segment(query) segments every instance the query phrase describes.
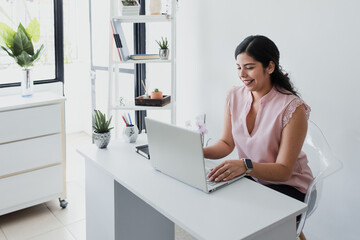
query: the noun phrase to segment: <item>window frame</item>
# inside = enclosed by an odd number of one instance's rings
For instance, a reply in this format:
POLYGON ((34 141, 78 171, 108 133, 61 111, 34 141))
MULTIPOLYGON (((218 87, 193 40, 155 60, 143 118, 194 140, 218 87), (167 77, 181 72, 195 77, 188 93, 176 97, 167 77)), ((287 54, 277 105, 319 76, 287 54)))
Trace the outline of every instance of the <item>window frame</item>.
MULTIPOLYGON (((146 54, 146 23, 134 23, 134 50, 135 54, 146 54)), ((134 88, 134 94, 136 98, 145 94, 145 90, 142 85, 141 82, 146 79, 146 64, 135 64, 135 70, 134 83, 135 87, 134 88)), ((144 128, 146 132, 145 118, 147 115, 147 110, 135 110, 135 123, 138 127, 140 133, 144 128)), ((139 0, 140 8, 140 15, 145 15, 145 0, 139 0)))
MULTIPOLYGON (((41 84, 46 84, 51 83, 60 82, 64 83, 64 59, 63 38, 63 0, 53 0, 54 6, 54 32, 55 42, 54 40, 55 48, 55 78, 53 79, 34 80, 34 85, 41 84)), ((0 84, 0 88, 17 87, 21 85, 21 82, 10 83, 0 84)), ((63 85, 63 93, 64 91, 64 84, 63 85)))

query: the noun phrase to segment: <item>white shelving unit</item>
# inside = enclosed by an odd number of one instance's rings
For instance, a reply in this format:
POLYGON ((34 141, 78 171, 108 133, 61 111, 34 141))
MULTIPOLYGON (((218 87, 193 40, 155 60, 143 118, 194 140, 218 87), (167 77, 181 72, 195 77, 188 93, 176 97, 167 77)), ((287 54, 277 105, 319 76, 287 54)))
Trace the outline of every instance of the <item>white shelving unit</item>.
POLYGON ((119 21, 123 23, 140 23, 159 22, 171 22, 173 19, 174 14, 170 15, 143 15, 125 16, 113 17, 114 20, 119 21))
MULTIPOLYGON (((110 0, 110 5, 109 9, 110 17, 109 21, 113 20, 119 22, 124 26, 127 24, 141 23, 145 23, 147 27, 146 31, 148 32, 148 26, 153 26, 150 24, 170 24, 169 37, 170 58, 167 60, 154 59, 148 60, 134 60, 120 61, 118 56, 114 54, 116 49, 113 37, 112 32, 109 32, 109 64, 101 66, 95 65, 93 61, 93 52, 94 54, 93 45, 92 12, 97 10, 92 8, 92 0, 89 0, 90 43, 91 67, 92 112, 97 107, 96 94, 96 71, 108 71, 108 116, 113 115, 115 131, 115 137, 119 132, 116 128, 123 125, 122 120, 120 117, 121 111, 142 111, 140 110, 153 111, 164 110, 163 113, 170 110, 170 119, 171 123, 175 124, 176 118, 176 20, 177 0, 162 0, 169 5, 169 13, 160 15, 151 15, 147 11, 145 15, 119 16, 119 8, 120 0, 110 0), (169 80, 166 86, 169 92, 165 94, 171 96, 171 102, 163 107, 135 106, 135 99, 126 102, 126 106, 120 106, 120 91, 124 86, 121 75, 125 73, 135 75, 136 64, 146 64, 148 70, 153 66, 159 64, 165 68, 170 69, 170 73, 169 80)), ((127 40, 133 38, 125 31, 125 36, 127 40)), ((147 41, 154 41, 160 39, 159 35, 156 39, 148 38, 147 41)), ((130 89, 125 90, 134 92, 134 86, 130 89)), ((151 1, 146 1, 147 6, 151 1)), ((145 7, 146 11, 149 9, 145 7)), ((150 95, 150 88, 148 92, 150 95)))
POLYGON ((112 106, 112 110, 171 110, 173 108, 173 104, 171 103, 162 107, 150 106, 140 106, 134 105, 122 106, 116 105, 112 106))
MULTIPOLYGON (((109 49, 109 80, 108 103, 108 115, 112 114, 114 117, 114 124, 115 128, 122 125, 122 120, 119 116, 118 112, 123 110, 132 111, 144 110, 148 111, 157 110, 164 110, 171 111, 171 123, 175 124, 176 114, 176 0, 171 0, 171 13, 164 15, 145 15, 123 16, 117 16, 117 0, 111 0, 110 14, 111 20, 119 22, 123 25, 137 23, 153 24, 160 23, 167 23, 171 25, 170 30, 171 32, 169 44, 170 52, 170 56, 168 60, 155 59, 145 60, 134 60, 120 61, 118 56, 114 55, 115 43, 112 34, 110 34, 109 49), (151 68, 152 64, 162 64, 167 68, 171 68, 170 75, 171 73, 169 84, 171 84, 171 89, 170 93, 171 99, 170 103, 162 107, 139 106, 135 105, 135 98, 133 102, 129 102, 124 106, 120 106, 120 102, 116 100, 120 98, 119 92, 122 87, 120 73, 124 66, 129 66, 131 63, 134 67, 127 70, 130 72, 135 73, 136 64, 147 64, 147 68, 151 68)), ((147 41, 154 41, 158 39, 147 39, 147 41)), ((127 90, 134 91, 134 88, 127 90)), ((125 33, 125 39, 128 34, 125 33)), ((150 89, 148 89, 148 93, 150 94, 150 89)), ((118 131, 115 130, 116 136, 118 131)))

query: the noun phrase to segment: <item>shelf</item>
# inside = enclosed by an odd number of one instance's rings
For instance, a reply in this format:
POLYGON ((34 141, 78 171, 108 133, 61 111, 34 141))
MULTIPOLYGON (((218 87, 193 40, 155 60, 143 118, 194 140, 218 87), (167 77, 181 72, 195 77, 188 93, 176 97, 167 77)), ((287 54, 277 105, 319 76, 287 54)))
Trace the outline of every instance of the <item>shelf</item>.
POLYGON ((129 105, 127 106, 112 106, 111 109, 114 110, 171 110, 172 108, 172 104, 170 103, 162 107, 146 106, 129 105))
POLYGON ((122 16, 114 17, 113 19, 114 21, 118 21, 122 23, 138 23, 157 22, 171 22, 172 18, 172 16, 170 15, 134 15, 132 16, 122 16))
MULTIPOLYGON (((117 127, 122 120, 119 113, 123 112, 144 111, 151 111, 155 114, 167 114, 171 115, 171 123, 175 124, 176 118, 176 25, 177 20, 176 13, 176 0, 171 0, 171 10, 168 14, 156 15, 133 15, 121 16, 118 10, 119 0, 110 0, 110 20, 112 27, 109 31, 109 64, 107 68, 109 72, 108 76, 109 80, 108 85, 108 114, 113 113, 115 125, 117 127), (127 99, 123 102, 126 106, 120 106, 119 96, 121 91, 126 91, 135 92, 137 81, 141 81, 136 77, 138 64, 142 64, 147 66, 138 70, 146 77, 146 72, 143 70, 148 70, 152 69, 151 74, 154 73, 156 77, 157 71, 161 73, 163 69, 166 69, 166 77, 159 73, 159 77, 166 81, 166 86, 169 88, 168 93, 171 97, 170 103, 163 106, 149 106, 135 105, 135 99, 137 94, 134 94, 134 99, 127 99), (130 49, 124 44, 129 36, 131 40, 135 40, 132 36, 137 29, 133 26, 131 31, 125 31, 124 27, 128 27, 135 23, 144 23, 145 27, 152 31, 157 35, 162 34, 159 30, 165 30, 164 34, 168 36, 170 46, 170 57, 166 61, 159 58, 153 59, 149 59, 156 56, 147 56, 147 59, 132 59, 129 57, 139 51, 135 50, 135 43, 132 45, 133 49, 130 49), (130 86, 131 82, 124 84, 121 79, 126 79, 125 73, 134 75, 134 79, 133 86, 130 86), (165 27, 165 29, 157 29, 156 27, 165 27), (118 35, 114 39, 114 34, 118 35), (154 64, 163 64, 157 66, 154 64)), ((159 55, 158 50, 154 48, 152 51, 143 53, 150 55, 159 55)), ((137 99, 136 104, 151 105, 161 105, 153 102, 140 103, 137 99)), ((136 39, 139 44, 143 35, 136 39)), ((96 106, 96 102, 93 100, 93 110, 96 106)), ((116 136, 120 132, 116 129, 116 136)), ((143 90, 142 85, 139 89, 143 90)), ((94 80, 91 85, 94 86, 94 80)), ((142 123, 141 127, 144 127, 142 123)))
POLYGON ((173 61, 170 59, 166 60, 156 59, 137 60, 135 60, 129 59, 131 60, 123 61, 117 61, 114 63, 119 64, 128 64, 130 63, 134 64, 149 63, 170 63, 173 61))

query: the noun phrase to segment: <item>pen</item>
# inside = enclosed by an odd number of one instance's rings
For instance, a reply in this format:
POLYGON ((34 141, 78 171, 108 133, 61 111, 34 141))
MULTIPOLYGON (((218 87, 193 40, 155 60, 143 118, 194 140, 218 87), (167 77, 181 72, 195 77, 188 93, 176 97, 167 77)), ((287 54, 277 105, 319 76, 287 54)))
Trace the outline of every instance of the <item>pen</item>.
POLYGON ((128 125, 123 115, 122 116, 122 117, 126 125, 127 127, 128 125))
POLYGON ((131 119, 129 112, 128 115, 131 127, 133 125, 131 119))
POLYGON ((129 121, 125 113, 124 115, 123 115, 127 124, 128 125, 129 125, 129 121))

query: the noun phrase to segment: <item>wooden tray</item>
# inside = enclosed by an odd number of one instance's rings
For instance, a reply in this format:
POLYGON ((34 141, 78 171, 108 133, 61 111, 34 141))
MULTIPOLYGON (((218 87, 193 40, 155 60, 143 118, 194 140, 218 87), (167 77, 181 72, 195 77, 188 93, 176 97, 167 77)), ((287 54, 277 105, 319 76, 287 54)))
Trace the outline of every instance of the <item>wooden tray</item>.
POLYGON ((155 99, 147 98, 143 96, 138 96, 140 97, 135 98, 135 105, 142 106, 157 106, 161 107, 167 105, 169 102, 170 104, 170 99, 171 99, 169 95, 163 95, 163 98, 161 99, 155 99))

